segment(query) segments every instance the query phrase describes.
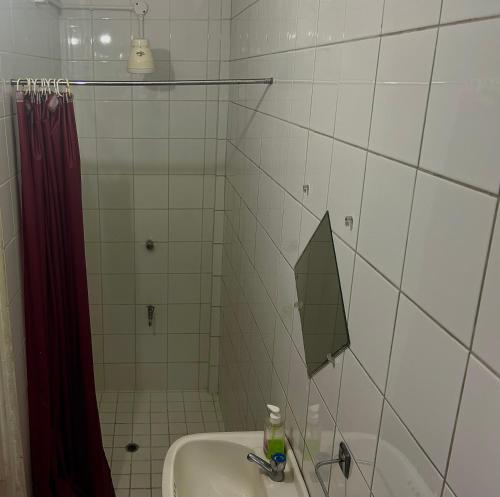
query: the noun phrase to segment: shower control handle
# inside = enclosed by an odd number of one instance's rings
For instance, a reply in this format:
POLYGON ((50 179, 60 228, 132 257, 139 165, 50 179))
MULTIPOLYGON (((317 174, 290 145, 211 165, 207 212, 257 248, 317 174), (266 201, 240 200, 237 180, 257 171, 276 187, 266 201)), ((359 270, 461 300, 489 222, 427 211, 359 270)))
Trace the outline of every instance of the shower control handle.
POLYGON ((148 251, 150 251, 154 250, 155 246, 155 242, 151 239, 147 239, 145 243, 145 246, 148 251))

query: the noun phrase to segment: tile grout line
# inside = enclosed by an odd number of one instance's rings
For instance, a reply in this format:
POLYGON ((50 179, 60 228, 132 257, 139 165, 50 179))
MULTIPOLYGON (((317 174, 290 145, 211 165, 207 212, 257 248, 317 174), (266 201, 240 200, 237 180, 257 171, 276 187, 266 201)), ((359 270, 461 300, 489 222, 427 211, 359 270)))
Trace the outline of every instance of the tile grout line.
POLYGON ((441 27, 451 27, 459 25, 470 24, 477 22, 481 22, 498 19, 500 18, 500 13, 487 16, 475 17, 459 20, 440 23, 430 24, 423 26, 394 31, 382 32, 376 35, 363 35, 347 39, 343 39, 328 43, 320 43, 313 45, 308 45, 301 47, 249 55, 245 57, 240 57, 230 58, 229 62, 236 62, 263 57, 267 57, 275 55, 280 55, 290 53, 297 51, 303 51, 310 50, 314 48, 321 48, 374 39, 378 37, 388 37, 434 29, 441 27))
MULTIPOLYGON (((479 316, 485 282, 490 259, 494 236, 496 220, 499 213, 500 198, 496 204, 485 261, 484 264, 480 289, 475 312, 473 328, 469 345, 459 397, 458 399, 454 423, 451 435, 444 475, 442 491, 441 496, 444 492, 451 461, 460 412, 461 410, 463 397, 468 376, 471 357, 475 357, 472 350, 477 329, 477 323, 479 316)), ((492 368, 488 365, 488 370, 493 373, 492 368)), ((499 374, 494 373, 497 379, 499 374)), ((486 364, 481 360, 481 364, 486 364)))

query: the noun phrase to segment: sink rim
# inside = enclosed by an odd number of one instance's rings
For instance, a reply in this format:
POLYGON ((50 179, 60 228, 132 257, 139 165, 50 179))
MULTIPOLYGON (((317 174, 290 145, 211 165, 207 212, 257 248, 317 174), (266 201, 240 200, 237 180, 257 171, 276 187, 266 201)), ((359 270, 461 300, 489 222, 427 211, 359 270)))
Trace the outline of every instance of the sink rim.
MULTIPOLYGON (((244 431, 240 432, 220 432, 192 434, 183 436, 175 441, 168 450, 164 461, 162 475, 162 497, 175 496, 173 472, 174 465, 173 463, 178 451, 185 445, 194 441, 224 441, 233 443, 247 447, 249 452, 253 451, 262 444, 263 436, 263 431, 244 431)), ((290 447, 287 451, 287 466, 292 469, 295 483, 302 494, 306 496, 309 495, 308 490, 294 454, 290 447)))

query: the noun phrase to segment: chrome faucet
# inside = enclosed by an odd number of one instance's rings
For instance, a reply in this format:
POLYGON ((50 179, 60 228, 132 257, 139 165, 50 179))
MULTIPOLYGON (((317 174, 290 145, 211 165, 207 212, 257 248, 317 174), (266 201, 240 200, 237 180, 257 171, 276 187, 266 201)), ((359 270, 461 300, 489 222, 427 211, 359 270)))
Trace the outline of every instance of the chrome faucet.
POLYGON ((286 455, 278 453, 274 455, 269 463, 253 453, 249 453, 247 456, 247 460, 258 465, 266 474, 270 479, 276 482, 281 482, 285 479, 284 471, 286 464, 286 455))

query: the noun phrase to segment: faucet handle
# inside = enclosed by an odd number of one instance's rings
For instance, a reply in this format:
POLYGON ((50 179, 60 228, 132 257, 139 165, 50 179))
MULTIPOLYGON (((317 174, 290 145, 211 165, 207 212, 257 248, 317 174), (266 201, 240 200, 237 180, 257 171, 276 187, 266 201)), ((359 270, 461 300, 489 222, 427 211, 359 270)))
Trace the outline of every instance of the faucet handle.
POLYGON ((277 453, 272 456, 270 463, 271 466, 274 472, 283 472, 286 466, 286 455, 282 453, 277 453))

